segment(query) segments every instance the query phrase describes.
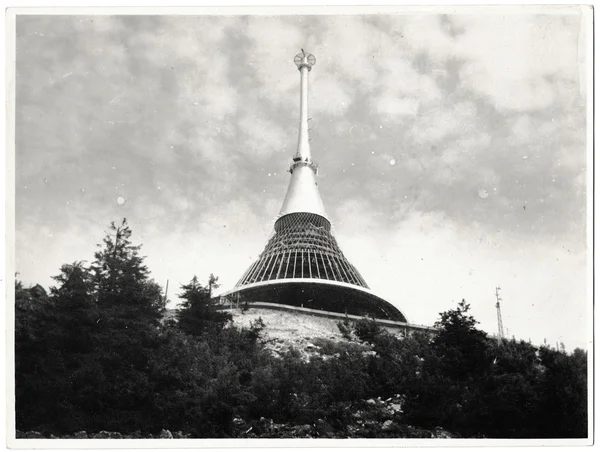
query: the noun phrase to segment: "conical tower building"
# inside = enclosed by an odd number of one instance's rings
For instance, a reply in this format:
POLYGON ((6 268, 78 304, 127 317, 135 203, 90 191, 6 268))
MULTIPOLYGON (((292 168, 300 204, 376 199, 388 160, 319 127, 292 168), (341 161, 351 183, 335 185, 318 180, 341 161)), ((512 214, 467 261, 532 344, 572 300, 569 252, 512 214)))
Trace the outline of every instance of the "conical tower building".
POLYGON ((334 238, 316 182, 317 166, 311 156, 308 131, 308 83, 309 73, 315 63, 315 57, 303 51, 293 59, 300 72, 301 84, 299 133, 297 151, 290 166, 291 180, 279 216, 274 225, 274 232, 260 256, 246 271, 232 290, 222 295, 230 298, 235 296, 238 300, 266 302, 389 320, 407 322, 405 315, 397 308, 372 292, 359 272, 346 258, 334 238))

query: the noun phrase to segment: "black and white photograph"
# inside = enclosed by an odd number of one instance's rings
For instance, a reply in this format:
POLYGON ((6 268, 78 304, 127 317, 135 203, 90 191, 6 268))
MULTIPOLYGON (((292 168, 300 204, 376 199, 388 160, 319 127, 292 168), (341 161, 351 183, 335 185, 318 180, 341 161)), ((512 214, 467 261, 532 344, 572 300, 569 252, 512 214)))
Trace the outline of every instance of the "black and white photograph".
POLYGON ((589 445, 593 443, 593 116, 593 11, 590 5, 436 7, 39 8, 7 9, 6 308, 7 441, 10 448, 268 447, 278 440, 300 447, 506 445, 589 445))

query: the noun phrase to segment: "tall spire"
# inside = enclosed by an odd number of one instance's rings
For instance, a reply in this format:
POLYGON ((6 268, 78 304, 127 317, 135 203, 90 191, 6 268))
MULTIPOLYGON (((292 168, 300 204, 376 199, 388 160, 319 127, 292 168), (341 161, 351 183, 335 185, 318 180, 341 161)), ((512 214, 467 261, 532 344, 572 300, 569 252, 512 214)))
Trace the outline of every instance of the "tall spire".
POLYGON ((294 61, 301 73, 300 116, 298 143, 297 151, 293 158, 293 162, 290 168, 292 176, 288 190, 280 212, 280 216, 292 213, 304 212, 317 214, 326 218, 325 210, 318 190, 315 178, 318 166, 312 161, 310 150, 308 130, 308 74, 317 60, 312 54, 308 54, 303 51, 295 56, 294 61))
POLYGON ((294 159, 311 160, 308 127, 308 75, 316 61, 315 57, 311 54, 306 54, 302 48, 302 52, 296 55, 294 61, 298 68, 301 74, 300 110, 300 118, 298 144, 297 151, 294 159))

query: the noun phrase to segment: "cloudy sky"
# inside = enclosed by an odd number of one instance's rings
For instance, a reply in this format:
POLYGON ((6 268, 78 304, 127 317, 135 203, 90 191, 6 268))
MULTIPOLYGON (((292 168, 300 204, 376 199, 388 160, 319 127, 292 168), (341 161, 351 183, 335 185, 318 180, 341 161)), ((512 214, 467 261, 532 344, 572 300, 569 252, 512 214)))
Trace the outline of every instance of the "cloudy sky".
POLYGON ((497 13, 306 16, 18 16, 16 32, 16 269, 24 283, 50 286, 62 263, 93 259, 93 252, 111 221, 127 218, 153 276, 163 286, 168 278, 170 299, 195 273, 204 279, 213 271, 228 290, 264 248, 290 179, 286 171, 297 144, 299 74, 292 61, 301 47, 317 56, 310 83, 311 148, 320 169, 319 188, 339 244, 375 292, 401 307, 413 323, 430 324, 464 297, 485 331, 496 332, 494 287, 501 286, 503 317, 509 336, 586 348, 588 318, 586 219, 587 180, 586 123, 586 31, 580 9, 570 8, 547 14, 497 13))

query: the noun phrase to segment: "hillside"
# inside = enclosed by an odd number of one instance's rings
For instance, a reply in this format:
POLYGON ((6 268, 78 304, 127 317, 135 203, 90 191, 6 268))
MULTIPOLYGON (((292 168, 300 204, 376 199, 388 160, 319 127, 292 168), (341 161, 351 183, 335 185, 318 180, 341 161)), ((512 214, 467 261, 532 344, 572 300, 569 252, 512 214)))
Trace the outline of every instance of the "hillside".
POLYGON ((315 343, 321 340, 345 341, 337 325, 336 320, 302 314, 258 308, 252 308, 245 311, 238 309, 227 310, 232 316, 235 326, 248 327, 260 318, 265 323, 264 337, 268 347, 274 350, 282 351, 291 347, 301 350, 317 349, 315 343))

